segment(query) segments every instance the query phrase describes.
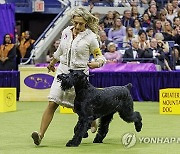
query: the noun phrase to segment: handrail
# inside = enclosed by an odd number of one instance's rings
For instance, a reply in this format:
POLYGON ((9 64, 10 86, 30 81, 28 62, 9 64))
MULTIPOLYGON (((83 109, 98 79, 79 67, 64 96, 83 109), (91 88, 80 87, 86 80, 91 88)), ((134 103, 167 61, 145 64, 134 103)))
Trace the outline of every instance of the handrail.
POLYGON ((32 52, 30 56, 26 62, 22 63, 19 64, 23 65, 27 64, 33 59, 35 51, 36 50, 34 50, 36 45, 43 39, 44 39, 46 34, 50 28, 54 26, 55 22, 57 21, 60 16, 62 16, 62 15, 66 10, 68 7, 71 7, 71 4, 69 0, 68 3, 68 4, 64 6, 62 10, 53 20, 48 26, 45 30, 35 42, 33 45, 33 49, 30 51, 32 52))
POLYGON ((38 44, 41 39, 45 37, 45 35, 48 31, 54 24, 57 20, 63 13, 67 8, 68 7, 64 7, 62 11, 58 14, 48 26, 40 36, 35 42, 33 46, 33 48, 38 44))

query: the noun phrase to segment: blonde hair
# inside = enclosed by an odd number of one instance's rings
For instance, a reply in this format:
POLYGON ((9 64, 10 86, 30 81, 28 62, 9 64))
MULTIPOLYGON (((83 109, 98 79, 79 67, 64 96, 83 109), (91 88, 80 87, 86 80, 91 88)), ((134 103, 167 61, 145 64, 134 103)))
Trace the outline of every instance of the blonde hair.
POLYGON ((77 7, 79 8, 74 9, 71 14, 71 17, 73 20, 74 16, 79 16, 81 17, 87 22, 86 25, 90 30, 96 34, 98 34, 99 19, 90 13, 89 11, 82 7, 77 7))
POLYGON ((162 40, 160 41, 164 40, 164 37, 162 33, 156 33, 154 37, 155 38, 158 40, 162 40))

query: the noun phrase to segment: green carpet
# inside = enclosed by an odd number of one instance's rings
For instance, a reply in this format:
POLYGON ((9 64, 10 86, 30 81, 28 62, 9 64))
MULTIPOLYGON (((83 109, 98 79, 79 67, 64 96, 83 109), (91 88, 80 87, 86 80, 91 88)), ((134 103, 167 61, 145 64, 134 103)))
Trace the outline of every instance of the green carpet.
POLYGON ((66 142, 72 137, 73 133, 73 128, 76 123, 77 119, 76 114, 60 114, 58 109, 55 114, 54 118, 49 128, 43 141, 39 147, 34 146, 32 140, 30 136, 33 130, 39 130, 40 123, 42 114, 47 104, 46 102, 17 102, 17 112, 0 113, 0 154, 77 154, 81 153, 88 154, 132 154, 180 154, 180 115, 159 115, 159 104, 156 102, 135 102, 135 109, 141 112, 143 119, 143 128, 140 133, 136 133, 134 127, 132 123, 129 124, 119 119, 118 114, 115 115, 113 120, 110 126, 110 131, 105 139, 103 144, 93 144, 92 142, 95 135, 89 132, 89 138, 83 139, 82 143, 79 147, 73 148, 69 148, 65 147, 66 142), (137 138, 137 143, 133 147, 129 148, 125 148, 122 142, 122 136, 126 133, 135 133, 137 138), (171 137, 179 138, 179 143, 174 142, 172 143, 149 143, 149 138, 158 138, 163 138, 173 138, 171 137), (146 138, 145 142, 141 144, 138 138, 146 138))

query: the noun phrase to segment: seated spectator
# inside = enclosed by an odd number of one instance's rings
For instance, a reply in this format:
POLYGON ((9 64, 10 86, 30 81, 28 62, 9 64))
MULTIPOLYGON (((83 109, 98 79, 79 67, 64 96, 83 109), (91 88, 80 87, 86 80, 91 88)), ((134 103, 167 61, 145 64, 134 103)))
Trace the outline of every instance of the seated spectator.
POLYGON ((100 40, 99 45, 100 43, 100 48, 102 52, 103 55, 105 53, 108 52, 107 46, 111 41, 108 40, 107 36, 105 31, 99 31, 100 40))
POLYGON ((134 25, 133 32, 135 35, 138 35, 139 31, 142 29, 141 24, 139 19, 135 19, 134 21, 134 25))
POLYGON ((131 11, 129 10, 125 10, 121 21, 123 25, 123 26, 128 27, 129 26, 134 28, 134 20, 131 16, 131 11))
POLYGON ((19 48, 18 47, 19 51, 18 53, 17 51, 19 62, 20 64, 21 59, 24 58, 27 60, 30 56, 31 55, 31 51, 33 48, 33 42, 34 44, 35 40, 31 39, 31 35, 30 31, 25 31, 24 34, 25 35, 21 38, 19 48))
POLYGON ((126 28, 123 26, 120 18, 116 18, 114 21, 114 23, 113 28, 110 29, 108 33, 108 40, 111 41, 116 42, 114 43, 118 44, 118 42, 122 42, 123 41, 123 37, 126 35, 126 28))
POLYGON ((140 18, 140 14, 138 10, 137 6, 132 6, 131 11, 131 17, 134 19, 139 19, 140 18))
POLYGON ((180 65, 180 47, 179 46, 175 46, 173 49, 172 53, 174 60, 175 66, 180 65))
POLYGON ((148 27, 146 30, 147 38, 147 40, 149 40, 153 38, 154 32, 153 28, 152 27, 148 27))
POLYGON ((7 33, 4 37, 3 43, 0 47, 0 71, 6 71, 15 70, 16 68, 16 50, 15 46, 12 42, 11 36, 8 34, 7 33))
POLYGON ((133 32, 133 28, 131 27, 127 27, 126 30, 126 35, 123 39, 123 48, 127 48, 131 47, 131 44, 132 40, 135 36, 133 32))
POLYGON ((141 25, 143 30, 146 30, 147 28, 147 27, 151 26, 151 21, 148 13, 144 13, 142 16, 142 18, 141 25))
POLYGON ((154 63, 160 65, 162 70, 166 69, 165 68, 165 62, 164 64, 165 55, 162 49, 161 48, 157 48, 157 40, 154 38, 150 40, 150 48, 146 49, 144 53, 144 58, 153 58, 155 59, 154 63))
POLYGON ((46 61, 49 62, 52 60, 54 52, 56 51, 59 46, 60 42, 60 39, 56 40, 55 40, 53 44, 49 50, 46 57, 46 61))
MULTIPOLYGON (((132 48, 128 48, 130 49, 125 50, 125 52, 123 56, 123 58, 132 58, 132 61, 133 61, 138 58, 143 58, 144 56, 144 51, 140 49, 139 48, 139 40, 137 38, 133 38, 132 41, 132 48)), ((127 60, 129 61, 131 61, 131 60, 127 60)), ((122 60, 125 61, 126 61, 126 60, 122 60)))
POLYGON ((175 17, 173 20, 173 26, 180 26, 180 17, 175 17))
POLYGON ((164 26, 166 21, 169 20, 169 21, 171 20, 167 19, 166 14, 167 16, 167 11, 165 9, 161 9, 159 15, 159 19, 161 23, 162 26, 162 30, 164 30, 164 26))
POLYGON ((167 20, 168 21, 165 21, 164 27, 164 31, 162 33, 164 37, 164 41, 174 41, 174 37, 173 30, 171 23, 167 20))
POLYGON ((169 66, 170 64, 170 58, 168 57, 170 57, 169 53, 170 49, 168 42, 163 41, 164 39, 163 35, 161 34, 163 33, 156 33, 154 37, 157 41, 157 48, 160 48, 164 51, 165 55, 165 61, 164 59, 165 66, 168 71, 172 71, 171 67, 169 66))
POLYGON ((149 42, 149 40, 147 40, 147 35, 145 31, 144 30, 140 30, 138 34, 139 44, 139 48, 142 50, 144 50, 150 47, 149 42))
POLYGON ((158 19, 157 18, 154 22, 153 26, 154 32, 154 33, 158 33, 162 32, 162 24, 160 20, 158 19))
POLYGON ((154 20, 159 18, 156 16, 158 15, 157 6, 154 4, 150 4, 148 9, 144 11, 146 12, 143 13, 148 13, 149 16, 152 23, 153 23, 154 20))
POLYGON ((165 7, 167 12, 167 16, 166 14, 167 20, 168 18, 171 22, 172 24, 173 22, 174 17, 178 16, 177 15, 177 12, 174 12, 174 8, 171 2, 170 4, 169 1, 166 5, 166 7, 165 7))
POLYGON ((111 28, 113 26, 114 22, 114 16, 112 11, 108 11, 108 14, 104 17, 103 21, 104 23, 104 27, 107 28, 111 28))
POLYGON ((106 57, 107 63, 113 63, 122 62, 122 56, 120 52, 116 51, 116 44, 112 42, 111 41, 108 45, 108 47, 107 47, 109 52, 106 52, 104 55, 105 59, 106 57))
POLYGON ((180 45, 180 26, 174 26, 173 31, 172 35, 173 33, 173 38, 175 42, 175 44, 176 44, 180 45))

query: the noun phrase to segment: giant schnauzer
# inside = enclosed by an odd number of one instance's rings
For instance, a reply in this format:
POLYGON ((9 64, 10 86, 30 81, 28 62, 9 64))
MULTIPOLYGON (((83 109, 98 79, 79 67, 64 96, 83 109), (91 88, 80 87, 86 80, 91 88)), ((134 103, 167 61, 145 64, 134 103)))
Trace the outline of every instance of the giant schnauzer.
POLYGON ((133 100, 129 91, 133 84, 128 84, 124 86, 114 86, 101 89, 95 88, 88 80, 88 76, 81 70, 68 70, 71 72, 68 74, 62 74, 58 75, 58 79, 61 83, 61 88, 64 90, 71 89, 74 85, 76 96, 74 102, 74 111, 79 115, 78 121, 74 129, 74 135, 72 139, 67 142, 66 146, 70 147, 74 147, 80 144, 83 137, 87 135, 87 132, 92 121, 100 117, 99 129, 98 127, 98 132, 93 142, 94 143, 103 143, 103 140, 108 132, 109 125, 113 117, 114 113, 118 112, 121 118, 125 121, 129 123, 134 121, 135 128, 137 132, 140 132, 142 127, 142 120, 141 116, 139 112, 134 112, 133 107, 133 100))

